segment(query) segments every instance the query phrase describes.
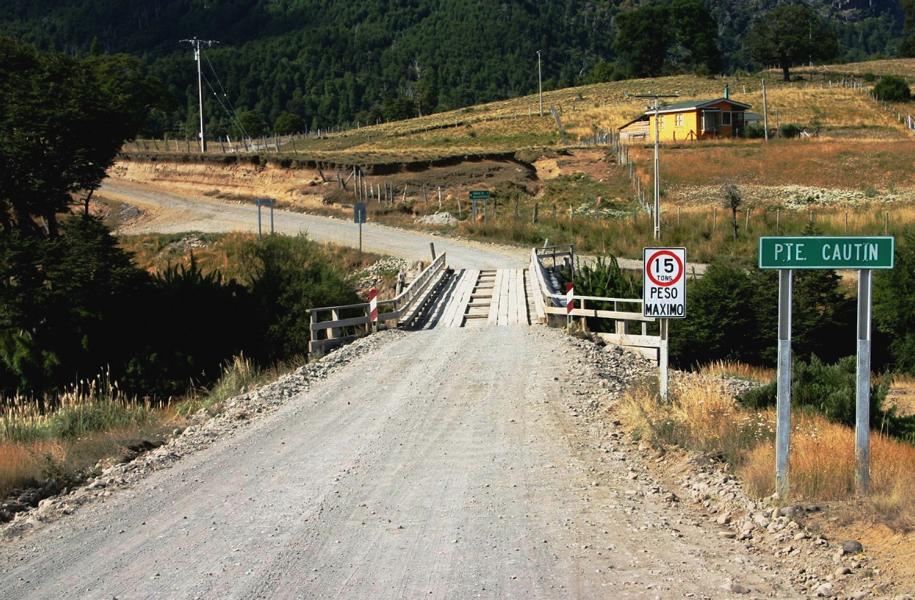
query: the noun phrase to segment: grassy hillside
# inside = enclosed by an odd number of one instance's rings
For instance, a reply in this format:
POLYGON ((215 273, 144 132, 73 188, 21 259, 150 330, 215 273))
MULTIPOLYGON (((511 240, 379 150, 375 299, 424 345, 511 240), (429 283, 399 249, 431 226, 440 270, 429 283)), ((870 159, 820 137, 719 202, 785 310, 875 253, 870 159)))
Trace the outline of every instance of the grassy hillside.
MULTIPOLYGON (((682 99, 710 98, 722 96, 725 85, 730 86, 732 98, 751 104, 753 111, 763 112, 759 78, 753 77, 699 77, 691 75, 674 76, 603 83, 549 91, 544 94, 545 116, 540 118, 537 95, 529 95, 416 118, 354 129, 297 142, 295 152, 310 158, 353 164, 411 161, 472 154, 506 152, 562 146, 556 121, 549 114, 550 107, 557 107, 572 145, 598 131, 614 130, 645 109, 647 101, 632 96, 648 93, 679 94, 682 99)), ((822 135, 889 138, 905 135, 903 126, 868 96, 865 89, 839 87, 839 83, 850 75, 896 73, 915 81, 915 58, 821 67, 815 72, 806 73, 803 80, 784 83, 775 72, 765 72, 772 126, 790 123, 821 130, 822 135)), ((292 155, 292 147, 284 149, 292 155)))

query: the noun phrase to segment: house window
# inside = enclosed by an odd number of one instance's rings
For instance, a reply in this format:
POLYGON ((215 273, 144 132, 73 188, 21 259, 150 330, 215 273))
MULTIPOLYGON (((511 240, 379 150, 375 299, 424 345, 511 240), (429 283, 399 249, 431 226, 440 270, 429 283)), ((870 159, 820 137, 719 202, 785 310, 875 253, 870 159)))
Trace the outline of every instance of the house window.
POLYGON ((731 113, 732 112, 726 111, 722 113, 722 125, 730 126, 732 124, 731 113))
POLYGON ((675 124, 678 128, 683 126, 683 115, 678 113, 675 117, 675 124))

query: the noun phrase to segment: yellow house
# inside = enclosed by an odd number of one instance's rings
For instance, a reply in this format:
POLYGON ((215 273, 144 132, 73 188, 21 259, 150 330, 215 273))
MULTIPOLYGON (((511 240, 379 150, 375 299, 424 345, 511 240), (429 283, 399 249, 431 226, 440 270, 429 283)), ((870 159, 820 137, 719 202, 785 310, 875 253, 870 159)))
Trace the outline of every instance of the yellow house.
MULTIPOLYGON (((745 126, 744 112, 751 106, 729 99, 727 89, 724 97, 712 100, 700 100, 675 103, 661 106, 658 112, 659 138, 661 142, 680 142, 714 138, 737 137, 745 126)), ((656 111, 649 109, 643 114, 619 128, 620 141, 636 143, 654 143, 656 111)))

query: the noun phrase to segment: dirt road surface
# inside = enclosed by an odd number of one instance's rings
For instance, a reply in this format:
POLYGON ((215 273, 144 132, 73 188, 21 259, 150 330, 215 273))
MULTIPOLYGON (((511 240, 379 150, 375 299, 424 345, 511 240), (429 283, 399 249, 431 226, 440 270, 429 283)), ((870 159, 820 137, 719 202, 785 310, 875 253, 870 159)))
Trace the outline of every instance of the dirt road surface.
MULTIPOLYGON (((191 197, 145 185, 109 179, 99 193, 105 197, 138 206, 146 213, 140 220, 122 229, 119 233, 174 233, 192 231, 211 233, 234 231, 257 231, 257 209, 254 205, 235 203, 203 197, 191 197)), ((434 242, 437 252, 447 252, 449 265, 455 268, 485 269, 526 267, 530 257, 529 250, 458 240, 371 223, 363 225, 363 248, 367 251, 414 260, 430 259, 429 243, 434 242)), ((358 226, 349 221, 276 209, 274 217, 276 231, 287 234, 306 233, 311 239, 321 242, 334 242, 342 245, 358 247, 358 226)), ((263 209, 263 228, 269 231, 269 209, 263 209)))
POLYGON ((565 402, 579 390, 597 385, 563 352, 564 334, 556 330, 523 326, 479 329, 442 328, 411 333, 359 358, 270 415, 165 469, 2 547, 0 559, 0 598, 360 598, 730 598, 729 581, 738 580, 758 596, 789 596, 775 577, 733 540, 720 538, 710 526, 694 521, 680 505, 631 490, 639 484, 626 475, 632 459, 593 446, 565 402))

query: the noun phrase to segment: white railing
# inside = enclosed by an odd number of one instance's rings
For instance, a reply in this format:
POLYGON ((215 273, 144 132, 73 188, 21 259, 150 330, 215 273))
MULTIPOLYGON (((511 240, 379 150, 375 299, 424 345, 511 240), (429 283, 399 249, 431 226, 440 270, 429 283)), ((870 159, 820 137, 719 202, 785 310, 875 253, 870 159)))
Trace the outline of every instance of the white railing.
POLYGON ((556 326, 565 326, 569 318, 578 319, 582 330, 588 331, 588 319, 606 319, 614 322, 613 332, 595 332, 599 337, 608 343, 627 347, 660 362, 667 357, 667 338, 648 333, 648 324, 656 321, 655 317, 645 317, 641 311, 621 310, 625 307, 642 307, 643 300, 639 298, 620 298, 573 295, 573 309, 570 316, 566 307, 566 295, 560 291, 553 271, 544 266, 543 261, 551 258, 555 268, 557 259, 569 258, 574 261, 574 248, 570 246, 562 249, 556 247, 534 248, 531 253, 529 272, 533 285, 535 312, 540 323, 556 326), (629 333, 627 323, 638 324, 639 333, 629 333))
MULTIPOLYGON (((310 321, 310 335, 308 350, 310 356, 323 356, 328 351, 371 333, 373 329, 370 313, 369 303, 352 304, 309 309, 310 321)), ((428 295, 447 269, 446 253, 442 253, 405 289, 393 299, 378 301, 378 317, 377 328, 384 329, 409 324, 423 305, 428 295)))

